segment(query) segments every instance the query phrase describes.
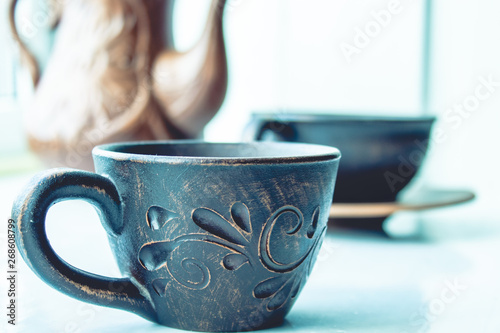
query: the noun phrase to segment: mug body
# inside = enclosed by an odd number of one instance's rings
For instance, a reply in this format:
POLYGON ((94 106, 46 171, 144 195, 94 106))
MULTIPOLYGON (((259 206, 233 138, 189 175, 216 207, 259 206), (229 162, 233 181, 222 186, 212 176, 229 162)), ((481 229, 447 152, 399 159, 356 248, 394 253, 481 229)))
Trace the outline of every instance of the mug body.
POLYGON ((96 172, 112 180, 116 187, 123 203, 123 221, 118 233, 109 235, 110 243, 120 269, 153 305, 157 322, 171 327, 201 331, 239 331, 259 329, 280 324, 295 301, 308 277, 324 235, 333 194, 340 153, 334 148, 316 145, 281 143, 219 144, 194 142, 174 141, 170 142, 114 144, 96 147, 93 152, 96 172))

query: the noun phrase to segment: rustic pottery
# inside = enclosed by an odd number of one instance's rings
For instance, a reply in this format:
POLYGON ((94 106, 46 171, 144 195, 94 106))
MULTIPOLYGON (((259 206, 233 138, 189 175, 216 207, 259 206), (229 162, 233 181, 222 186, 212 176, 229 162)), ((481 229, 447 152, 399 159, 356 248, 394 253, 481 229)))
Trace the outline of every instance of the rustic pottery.
POLYGON ((227 85, 227 64, 223 28, 224 0, 211 0, 204 29, 195 45, 184 52, 175 48, 174 33, 175 0, 59 0, 29 1, 19 5, 19 0, 10 0, 10 25, 13 37, 19 46, 23 63, 30 71, 34 89, 33 104, 24 111, 25 131, 30 148, 49 166, 64 166, 92 170, 91 150, 95 145, 119 141, 199 138, 204 127, 218 111, 225 97, 227 85), (53 45, 41 45, 47 35, 51 36, 53 45), (45 48, 45 52, 40 52, 40 47, 45 48))
POLYGON ((60 291, 83 301, 127 310, 162 325, 195 331, 236 331, 253 330, 280 324, 298 296, 313 266, 326 229, 340 155, 336 148, 326 146, 290 143, 254 143, 226 144, 187 141, 112 144, 96 147, 93 152, 96 173, 71 169, 53 169, 38 174, 15 201, 12 215, 18 226, 17 245, 25 261, 45 282, 60 291), (62 260, 51 247, 45 231, 45 217, 50 205, 65 199, 80 199, 88 201, 97 207, 118 265, 124 277, 118 279, 99 276, 80 270, 62 260))
POLYGON ((431 127, 435 119, 431 117, 402 117, 324 114, 290 113, 254 113, 245 131, 245 140, 256 140, 304 142, 338 147, 342 152, 343 158, 339 170, 334 201, 340 203, 356 203, 395 202, 398 194, 414 177, 423 162, 427 150, 431 127))

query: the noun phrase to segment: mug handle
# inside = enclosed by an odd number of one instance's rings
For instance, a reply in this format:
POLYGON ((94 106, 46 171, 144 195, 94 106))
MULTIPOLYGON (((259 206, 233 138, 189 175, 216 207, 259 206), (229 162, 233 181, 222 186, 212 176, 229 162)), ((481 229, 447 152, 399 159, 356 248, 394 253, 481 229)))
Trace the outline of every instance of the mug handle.
POLYGON ((290 125, 285 122, 281 122, 278 120, 266 122, 258 125, 258 129, 256 131, 253 140, 260 141, 264 140, 277 141, 295 141, 296 134, 294 129, 290 125))
POLYGON ((55 252, 48 241, 45 225, 47 211, 54 204, 60 201, 71 199, 81 199, 91 203, 97 208, 101 221, 108 234, 112 237, 120 234, 123 227, 123 205, 115 184, 109 179, 97 174, 85 171, 61 168, 41 172, 34 177, 15 201, 12 210, 12 218, 17 224, 16 242, 19 250, 26 263, 41 279, 54 288, 70 296, 83 301, 99 305, 122 309, 135 313, 149 320, 156 321, 153 307, 129 278, 109 278, 84 271, 72 266, 60 258, 55 252))

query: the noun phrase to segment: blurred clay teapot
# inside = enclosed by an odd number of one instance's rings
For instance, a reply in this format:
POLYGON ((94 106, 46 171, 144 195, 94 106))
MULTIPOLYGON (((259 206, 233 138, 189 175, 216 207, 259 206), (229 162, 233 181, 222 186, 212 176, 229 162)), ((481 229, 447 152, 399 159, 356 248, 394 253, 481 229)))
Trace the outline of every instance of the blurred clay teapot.
POLYGON ((223 34, 222 21, 225 0, 212 0, 206 24, 199 40, 191 49, 185 52, 179 52, 174 48, 173 31, 174 0, 47 0, 47 22, 55 33, 54 44, 42 73, 39 62, 30 49, 30 38, 23 36, 23 21, 16 12, 18 0, 10 0, 10 24, 14 39, 18 42, 23 63, 29 70, 34 87, 34 99, 31 107, 26 110, 24 116, 26 133, 30 147, 50 166, 62 165, 92 170, 91 150, 95 145, 115 141, 148 140, 193 138, 199 136, 203 128, 217 112, 225 97, 227 86, 227 64, 223 34))

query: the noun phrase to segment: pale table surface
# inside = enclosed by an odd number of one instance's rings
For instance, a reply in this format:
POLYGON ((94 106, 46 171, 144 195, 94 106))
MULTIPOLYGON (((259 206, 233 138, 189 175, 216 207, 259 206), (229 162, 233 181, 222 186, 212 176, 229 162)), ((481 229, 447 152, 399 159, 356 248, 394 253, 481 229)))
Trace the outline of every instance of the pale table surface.
MULTIPOLYGON (((353 231, 345 232, 332 228, 327 235, 318 260, 309 280, 283 326, 261 332, 452 332, 475 332, 500 333, 500 219, 499 208, 472 203, 432 212, 399 214, 387 221, 391 236, 353 231)), ((18 316, 15 328, 7 324, 5 313, 1 317, 0 332, 183 332, 154 324, 127 312, 83 303, 60 293, 45 284, 18 258, 18 316)), ((55 205, 49 212, 47 229, 51 244, 62 257, 75 266, 101 275, 118 276, 118 270, 112 258, 105 235, 91 206, 76 200, 55 205)), ((0 216, 6 222, 10 215, 10 207, 13 199, 26 180, 26 176, 0 178, 0 216)), ((6 230, 0 230, 2 254, 1 267, 6 276, 6 230)), ((6 312, 6 277, 1 277, 1 308, 6 312)))

